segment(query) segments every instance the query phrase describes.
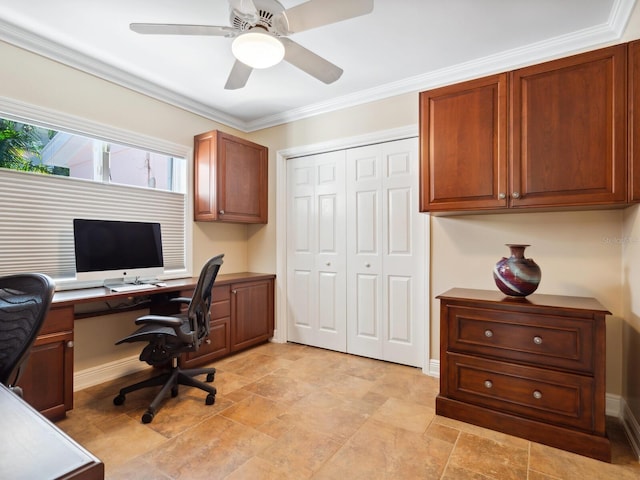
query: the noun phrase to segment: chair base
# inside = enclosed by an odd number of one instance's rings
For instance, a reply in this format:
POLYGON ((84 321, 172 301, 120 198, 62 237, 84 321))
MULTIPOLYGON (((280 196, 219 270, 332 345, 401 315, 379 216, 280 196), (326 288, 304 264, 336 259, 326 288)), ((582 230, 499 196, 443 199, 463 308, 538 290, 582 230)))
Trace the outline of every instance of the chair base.
POLYGON ((121 389, 112 402, 116 405, 121 405, 125 402, 126 394, 145 388, 162 385, 161 389, 155 397, 142 417, 142 423, 150 423, 153 419, 161 403, 170 391, 172 397, 178 396, 178 385, 184 385, 198 388, 208 393, 205 402, 208 406, 215 403, 216 388, 201 381, 195 379, 194 376, 207 374, 206 382, 213 382, 216 372, 216 368, 207 368, 181 369, 174 365, 170 370, 162 374, 136 383, 121 389))

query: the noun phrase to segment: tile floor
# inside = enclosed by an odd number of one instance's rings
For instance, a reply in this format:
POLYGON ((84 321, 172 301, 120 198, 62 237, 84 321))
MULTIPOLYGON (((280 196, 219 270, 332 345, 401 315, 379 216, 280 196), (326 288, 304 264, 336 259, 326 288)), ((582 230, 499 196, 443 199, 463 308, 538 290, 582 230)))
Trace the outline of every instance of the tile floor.
POLYGON ((217 401, 212 407, 204 404, 205 393, 182 386, 179 397, 167 399, 151 424, 141 424, 140 417, 154 393, 150 390, 130 393, 124 406, 114 407, 112 400, 120 386, 132 382, 133 377, 103 384, 75 393, 75 409, 57 424, 105 463, 107 479, 167 480, 172 479, 347 479, 352 480, 397 479, 498 480, 511 479, 541 480, 560 479, 640 479, 640 463, 634 457, 621 427, 611 418, 609 432, 613 445, 613 463, 609 464, 435 415, 434 406, 439 380, 423 375, 419 369, 298 345, 269 343, 217 362, 217 401))

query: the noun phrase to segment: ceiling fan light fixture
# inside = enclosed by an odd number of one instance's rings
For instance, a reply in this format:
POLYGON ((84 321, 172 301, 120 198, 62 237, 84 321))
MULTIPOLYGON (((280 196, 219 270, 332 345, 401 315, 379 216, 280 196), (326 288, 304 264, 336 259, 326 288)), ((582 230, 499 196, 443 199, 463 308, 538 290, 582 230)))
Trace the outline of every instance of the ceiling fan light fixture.
POLYGON ((284 58, 285 50, 284 46, 280 40, 271 34, 266 32, 251 30, 240 35, 235 38, 232 44, 232 52, 236 59, 245 64, 253 68, 260 69, 267 68, 276 65, 284 58))

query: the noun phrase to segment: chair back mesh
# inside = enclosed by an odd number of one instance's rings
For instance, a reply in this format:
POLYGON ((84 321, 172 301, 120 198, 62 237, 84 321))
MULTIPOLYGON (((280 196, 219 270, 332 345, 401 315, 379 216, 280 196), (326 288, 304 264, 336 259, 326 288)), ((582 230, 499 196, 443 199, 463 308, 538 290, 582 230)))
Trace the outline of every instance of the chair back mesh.
POLYGON ((210 310, 212 298, 212 290, 215 279, 223 263, 224 254, 220 254, 208 260, 202 269, 193 295, 187 311, 191 331, 194 332, 195 349, 197 349, 204 338, 208 336, 210 327, 210 310))
POLYGON ((8 386, 14 385, 18 379, 23 365, 28 356, 32 345, 44 321, 52 300, 54 292, 54 283, 47 275, 32 273, 0 277, 0 382, 8 386))

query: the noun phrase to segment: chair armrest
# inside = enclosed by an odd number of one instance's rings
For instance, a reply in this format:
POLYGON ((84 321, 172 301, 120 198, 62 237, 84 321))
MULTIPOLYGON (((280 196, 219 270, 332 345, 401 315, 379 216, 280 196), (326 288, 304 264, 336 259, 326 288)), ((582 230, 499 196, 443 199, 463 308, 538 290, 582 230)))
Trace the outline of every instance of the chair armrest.
POLYGON ((154 324, 158 325, 171 327, 178 328, 182 325, 183 321, 179 318, 169 316, 153 315, 146 315, 136 319, 135 322, 136 325, 145 324, 154 324))
POLYGON ((172 298, 169 300, 170 302, 179 303, 189 304, 190 303, 192 299, 188 297, 174 297, 176 298, 172 298))

